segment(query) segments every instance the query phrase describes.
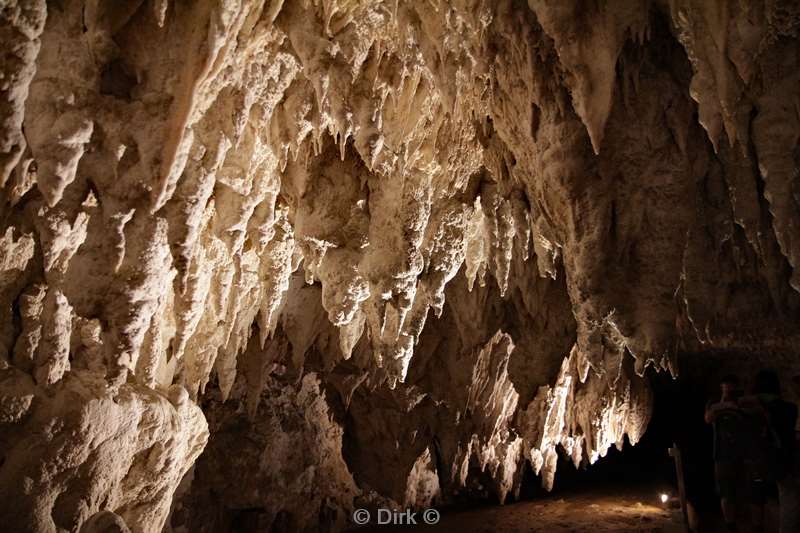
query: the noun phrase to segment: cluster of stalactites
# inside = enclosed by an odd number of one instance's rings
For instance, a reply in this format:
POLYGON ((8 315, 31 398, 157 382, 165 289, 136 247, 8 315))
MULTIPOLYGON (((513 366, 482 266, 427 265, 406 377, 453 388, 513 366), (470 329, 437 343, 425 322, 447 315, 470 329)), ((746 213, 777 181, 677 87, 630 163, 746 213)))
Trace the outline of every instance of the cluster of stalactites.
POLYGON ((592 464, 605 454, 612 445, 622 450, 625 435, 634 446, 645 432, 652 408, 652 394, 646 381, 635 374, 629 356, 623 355, 618 368, 611 367, 603 374, 591 373, 582 381, 577 363, 577 351, 574 347, 572 352, 563 362, 557 380, 553 386, 541 386, 534 400, 520 413, 520 427, 526 446, 524 452, 537 475, 541 475, 543 486, 548 490, 552 489, 558 458, 559 444, 577 468, 584 461, 592 464))
MULTIPOLYGON (((262 347, 280 327, 292 340, 293 360, 300 360, 313 340, 314 324, 286 316, 292 275, 301 268, 308 283, 319 283, 327 319, 338 328, 340 357, 346 360, 365 335, 377 367, 391 386, 404 379, 430 310, 442 313, 446 285, 462 270, 470 289, 492 277, 504 296, 514 260, 527 260, 538 275, 554 277, 563 261, 579 338, 555 386, 536 400, 547 422, 528 453, 547 473, 555 444, 594 454, 641 427, 625 418, 642 411, 623 389, 636 381, 622 362, 627 349, 637 358, 639 374, 648 360, 675 371, 665 346, 672 337, 672 315, 632 329, 611 305, 592 306, 580 283, 604 257, 585 257, 575 236, 583 212, 564 223, 547 202, 571 212, 575 197, 557 195, 561 177, 545 173, 575 154, 557 142, 572 139, 562 102, 555 95, 533 113, 530 101, 540 74, 530 70, 550 52, 573 109, 596 154, 600 152, 613 107, 618 60, 627 41, 644 42, 651 31, 649 4, 617 1, 585 11, 578 3, 529 1, 542 35, 538 54, 524 38, 501 51, 490 49, 487 37, 520 36, 514 6, 485 1, 431 2, 266 2, 262 1, 109 3, 69 1, 58 11, 41 0, 14 4, 2 13, 2 37, 17 44, 2 64, 0 171, 5 226, 0 233, 0 308, 11 317, 15 301, 19 309, 18 326, 0 328, 0 364, 21 368, 45 388, 59 382, 73 368, 88 369, 119 385, 130 372, 141 385, 163 389, 180 382, 196 398, 214 374, 225 398, 234 384, 239 356, 255 333, 262 347), (543 183, 524 185, 540 195, 526 199, 488 136, 493 122, 515 160, 543 183), (615 408, 581 403, 597 380, 606 380, 615 408), (523 132, 551 128, 540 144, 557 146, 537 159, 525 157, 537 141, 512 129, 525 121, 523 132), (655 329, 653 344, 624 334, 655 329), (603 413, 600 421, 575 418, 580 410, 603 413), (524 114, 499 117, 524 105, 524 114), (516 68, 497 68, 505 60, 516 68)), ((794 193, 798 76, 779 78, 753 103, 746 90, 764 45, 795 34, 797 17, 775 8, 672 2, 670 16, 693 69, 691 95, 698 104, 699 120, 718 151, 723 129, 730 143, 746 146, 750 127, 777 243, 792 270, 800 260, 794 229, 800 222, 794 193), (759 113, 750 126, 746 119, 755 104, 759 113)), ((734 213, 756 249, 760 238, 740 189, 734 213)), ((783 64, 770 64, 769 72, 793 72, 783 64)), ((685 152, 685 135, 675 134, 685 152)))
POLYGON ((45 2, 15 8, 9 17, 24 46, 9 66, 15 86, 7 106, 14 118, 5 134, 2 185, 8 184, 10 207, 35 186, 42 197, 27 205, 36 224, 8 227, 3 236, 10 276, 7 306, 25 284, 35 256, 42 256, 44 278, 24 288, 23 344, 4 333, 4 358, 25 363, 46 384, 57 382, 72 365, 94 367, 121 382, 129 371, 144 385, 165 387, 178 380, 194 395, 202 391, 214 372, 225 397, 233 384, 237 361, 256 323, 262 345, 277 329, 291 274, 302 265, 307 280, 323 286, 323 304, 332 323, 340 328, 342 357, 347 358, 366 327, 377 361, 392 382, 403 378, 430 306, 441 313, 444 287, 468 256, 481 277, 493 256, 493 232, 508 241, 508 207, 500 225, 476 213, 472 202, 455 199, 483 163, 471 122, 476 106, 474 76, 480 35, 490 20, 483 5, 457 16, 447 7, 293 3, 270 5, 253 1, 240 3, 201 3, 190 10, 165 1, 155 9, 73 4, 47 21, 45 2), (433 47, 427 28, 410 23, 420 10, 440 21, 448 47, 433 47), (344 175, 331 175, 330 191, 319 177, 326 164, 341 165, 344 175), (338 161, 313 164, 325 156, 329 145, 337 145, 338 161), (443 91, 437 78, 453 73, 457 82, 443 91), (436 64, 456 62, 453 72, 438 72, 436 64), (91 317, 102 308, 103 322, 91 317))

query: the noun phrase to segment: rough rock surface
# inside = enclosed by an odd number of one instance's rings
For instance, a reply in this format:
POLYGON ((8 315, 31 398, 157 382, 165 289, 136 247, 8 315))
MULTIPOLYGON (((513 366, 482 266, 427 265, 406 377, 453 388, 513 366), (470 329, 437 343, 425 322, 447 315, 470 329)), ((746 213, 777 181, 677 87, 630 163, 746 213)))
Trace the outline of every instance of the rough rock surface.
POLYGON ((792 369, 800 328, 800 6, 789 0, 605 0, 594 2, 551 0, 197 0, 0 0, 0 516, 17 531, 208 531, 226 529, 340 530, 355 505, 425 506, 466 495, 505 498, 518 490, 526 461, 552 486, 558 448, 579 464, 597 460, 610 446, 637 441, 646 429, 652 400, 646 372, 678 371, 678 354, 758 354, 792 369))

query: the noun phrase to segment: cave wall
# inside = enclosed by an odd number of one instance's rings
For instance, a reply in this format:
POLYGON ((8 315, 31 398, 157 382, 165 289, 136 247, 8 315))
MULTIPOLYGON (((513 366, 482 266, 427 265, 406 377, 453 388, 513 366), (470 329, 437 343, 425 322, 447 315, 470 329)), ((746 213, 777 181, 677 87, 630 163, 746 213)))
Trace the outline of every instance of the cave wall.
POLYGON ((594 462, 613 445, 637 441, 646 429, 653 400, 645 372, 681 372, 678 356, 773 362, 786 372, 796 372, 800 306, 800 147, 800 6, 788 0, 554 1, 180 0, 2 0, 0 15, 0 349, 0 514, 12 531, 98 531, 112 523, 132 531, 317 530, 341 530, 354 506, 423 506, 477 496, 504 500, 518 491, 526 461, 550 488, 560 448, 578 465, 594 462))

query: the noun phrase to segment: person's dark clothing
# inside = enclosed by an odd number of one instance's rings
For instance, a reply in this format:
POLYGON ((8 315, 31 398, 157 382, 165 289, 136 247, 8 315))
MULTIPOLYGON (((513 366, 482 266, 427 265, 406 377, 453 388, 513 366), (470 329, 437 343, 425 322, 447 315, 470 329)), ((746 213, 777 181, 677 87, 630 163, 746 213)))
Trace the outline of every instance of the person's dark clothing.
POLYGON ((800 531, 800 476, 797 454, 797 447, 795 431, 798 414, 798 409, 795 404, 783 400, 777 395, 772 395, 759 395, 759 399, 763 408, 766 420, 765 427, 766 441, 769 447, 767 451, 773 458, 769 461, 772 478, 777 482, 778 496, 780 508, 779 523, 779 533, 787 533, 800 531))
POLYGON ((769 397, 762 400, 768 419, 767 427, 775 444, 775 453, 776 479, 781 479, 795 470, 796 454, 796 445, 795 428, 799 411, 795 404, 783 400, 779 397, 769 397))
POLYGON ((735 499, 744 485, 744 477, 742 467, 742 463, 745 457, 745 451, 746 427, 744 415, 735 402, 727 401, 711 403, 706 407, 713 412, 713 456, 715 464, 714 469, 717 493, 721 498, 731 500, 735 499))
POLYGON ((796 447, 795 438, 795 426, 797 419, 797 407, 792 403, 783 401, 778 395, 760 394, 746 401, 747 422, 750 427, 749 433, 747 459, 756 478, 771 482, 778 481, 794 469, 796 447))
POLYGON ((712 425, 714 434, 713 441, 713 457, 716 462, 731 463, 740 462, 744 457, 743 441, 745 430, 745 421, 742 413, 734 402, 719 402, 708 405, 714 412, 714 419, 712 425))

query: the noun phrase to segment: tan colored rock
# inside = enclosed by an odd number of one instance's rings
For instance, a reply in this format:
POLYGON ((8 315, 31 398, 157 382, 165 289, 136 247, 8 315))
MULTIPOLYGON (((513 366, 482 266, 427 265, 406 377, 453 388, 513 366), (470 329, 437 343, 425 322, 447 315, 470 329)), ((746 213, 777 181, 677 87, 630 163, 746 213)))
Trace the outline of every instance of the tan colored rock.
POLYGON ((515 496, 527 460, 551 486, 560 444, 576 463, 596 461, 613 445, 639 440, 647 425, 652 401, 647 372, 680 372, 678 355, 690 352, 711 357, 723 351, 770 356, 790 370, 798 339, 800 228, 798 182, 800 11, 791 1, 630 1, 470 0, 424 1, 138 0, 1 0, 0 10, 0 360, 0 500, 19 531, 145 531, 215 524, 220 519, 312 531, 343 528, 354 505, 423 506, 461 496, 515 496), (209 451, 174 492, 206 443, 211 424, 209 451))
MULTIPOLYGON (((16 531, 41 531, 78 530, 98 512, 113 510, 132 531, 146 532, 159 530, 167 518, 173 493, 182 477, 203 449, 208 435, 205 419, 197 406, 188 401, 176 405, 157 392, 134 385, 124 385, 116 390, 109 388, 103 379, 84 372, 72 372, 47 392, 40 387, 26 385, 36 398, 26 414, 10 420, 4 416, 4 436, 2 444, 4 463, 0 479, 1 511, 7 528, 16 531)), ((3 379, 3 390, 9 391, 9 378, 3 379)), ((14 371, 9 369, 2 372, 6 375, 14 371)), ((10 378, 20 383, 21 377, 10 378)))

